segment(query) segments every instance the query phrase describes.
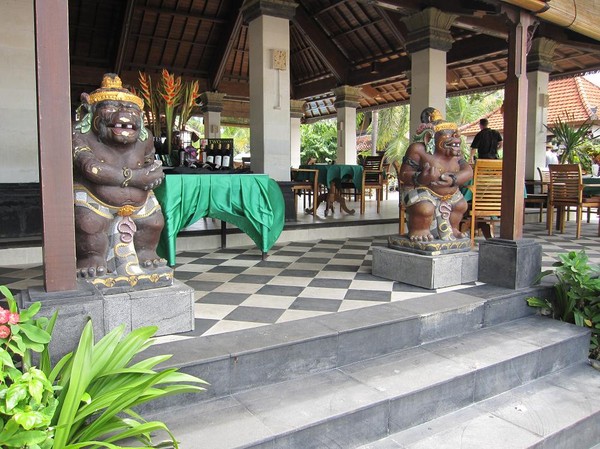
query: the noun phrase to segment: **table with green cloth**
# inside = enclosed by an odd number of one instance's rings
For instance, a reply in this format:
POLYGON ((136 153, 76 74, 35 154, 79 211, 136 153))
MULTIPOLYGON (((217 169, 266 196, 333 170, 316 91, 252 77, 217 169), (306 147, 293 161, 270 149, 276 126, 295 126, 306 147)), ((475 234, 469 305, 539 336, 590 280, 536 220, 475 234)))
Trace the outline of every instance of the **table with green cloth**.
POLYGON ((600 177, 587 176, 583 176, 582 179, 584 186, 583 194, 586 196, 600 196, 600 177))
POLYGON ((266 174, 246 174, 234 175, 230 174, 200 175, 191 174, 181 175, 166 175, 161 185, 153 191, 162 207, 165 223, 157 250, 160 256, 166 258, 170 266, 175 265, 176 255, 176 239, 179 231, 204 217, 214 218, 236 225, 253 240, 264 255, 274 244, 282 232, 285 220, 285 205, 282 192, 278 184, 266 174))
POLYGON ((325 215, 327 216, 329 210, 333 211, 333 203, 338 201, 341 209, 350 214, 354 214, 355 210, 347 208, 345 199, 339 193, 343 179, 351 179, 356 189, 361 190, 362 184, 363 167, 359 165, 343 164, 316 164, 312 165, 300 165, 301 169, 318 169, 318 183, 325 186, 329 189, 327 193, 319 195, 317 207, 321 202, 326 201, 325 215))

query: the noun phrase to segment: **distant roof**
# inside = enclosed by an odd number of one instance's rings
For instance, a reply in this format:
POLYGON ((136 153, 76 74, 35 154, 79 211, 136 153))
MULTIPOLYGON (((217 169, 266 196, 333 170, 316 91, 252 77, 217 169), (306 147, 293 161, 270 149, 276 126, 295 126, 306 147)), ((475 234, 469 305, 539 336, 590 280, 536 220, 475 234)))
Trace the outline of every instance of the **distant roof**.
MULTIPOLYGON (((580 124, 590 117, 595 117, 599 111, 600 107, 600 87, 584 78, 585 77, 573 77, 550 81, 548 90, 549 100, 547 125, 551 126, 555 124, 559 117, 564 121, 573 124, 580 124)), ((503 114, 501 106, 486 116, 488 119, 490 128, 503 132, 503 114)), ((479 132, 479 119, 461 128, 461 134, 469 136, 479 132)))

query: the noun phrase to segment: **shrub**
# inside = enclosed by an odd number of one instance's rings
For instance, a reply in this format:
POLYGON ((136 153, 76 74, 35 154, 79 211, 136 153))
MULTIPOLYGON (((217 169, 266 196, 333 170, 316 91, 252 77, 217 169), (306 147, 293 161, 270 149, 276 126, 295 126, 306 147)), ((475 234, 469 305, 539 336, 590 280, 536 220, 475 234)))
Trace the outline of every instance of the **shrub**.
POLYGON ((0 309, 0 445, 3 449, 24 448, 37 449, 122 448, 116 444, 127 440, 127 447, 155 447, 150 433, 160 431, 167 434, 171 447, 178 448, 178 443, 165 424, 159 421, 148 422, 134 411, 135 406, 173 394, 204 391, 204 381, 173 369, 156 371, 155 367, 168 359, 169 355, 148 358, 134 363, 133 359, 152 344, 152 337, 158 329, 153 326, 143 327, 124 335, 124 326, 117 327, 95 343, 91 321, 87 322, 75 351, 66 355, 52 368, 48 348, 56 317, 34 319, 42 304, 37 303, 19 312, 13 296, 5 286, 0 286, 0 291, 7 299, 10 309, 0 309), (31 365, 31 351, 41 353, 39 369, 31 365), (132 446, 134 440, 143 446, 132 446))
POLYGON ((571 252, 559 255, 559 260, 552 265, 557 269, 545 271, 540 274, 539 279, 553 273, 557 276, 557 281, 554 286, 554 297, 550 299, 542 299, 535 297, 526 298, 529 306, 540 308, 543 314, 551 315, 555 319, 586 327, 591 328, 590 359, 600 359, 599 337, 600 331, 600 280, 597 275, 600 271, 600 267, 589 263, 589 259, 584 250, 578 252, 571 252))

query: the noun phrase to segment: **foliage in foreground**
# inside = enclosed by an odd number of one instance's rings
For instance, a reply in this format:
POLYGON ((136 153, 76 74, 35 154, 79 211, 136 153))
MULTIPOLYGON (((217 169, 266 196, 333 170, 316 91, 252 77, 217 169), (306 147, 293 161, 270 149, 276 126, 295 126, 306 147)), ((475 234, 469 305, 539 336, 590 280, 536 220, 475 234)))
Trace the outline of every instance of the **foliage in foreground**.
MULTIPOLYGON (((148 422, 133 410, 136 406, 171 395, 205 390, 199 385, 206 383, 195 377, 169 369, 156 372, 155 367, 168 359, 169 355, 148 358, 134 363, 133 359, 150 346, 157 327, 151 326, 137 329, 126 335, 122 326, 116 328, 95 344, 91 320, 85 325, 77 349, 63 357, 55 366, 51 367, 48 346, 56 317, 33 320, 41 305, 37 303, 19 313, 13 296, 5 286, 0 287, 9 304, 8 319, 0 328, 0 448, 56 449, 101 448, 118 449, 121 442, 127 439, 129 448, 135 439, 142 445, 132 447, 155 447, 150 433, 160 431, 167 433, 171 447, 178 448, 177 440, 164 423, 157 421, 148 422), (30 365, 32 351, 41 353, 39 369, 30 365)), ((0 311, 0 323, 4 318, 4 312, 0 311)))
POLYGON ((590 119, 578 126, 568 124, 574 121, 574 116, 565 112, 565 121, 558 117, 555 125, 550 127, 546 126, 547 130, 554 135, 554 139, 563 147, 563 151, 560 157, 560 164, 568 163, 573 164, 580 163, 585 170, 589 172, 591 165, 591 158, 585 150, 583 146, 589 139, 589 132, 593 125, 590 119))
POLYGON ((542 299, 535 297, 526 298, 529 306, 540 308, 543 314, 549 315, 556 319, 591 329, 590 358, 600 359, 599 337, 600 333, 600 279, 598 275, 600 268, 596 265, 588 263, 588 257, 582 249, 580 252, 571 252, 557 256, 561 259, 554 263, 555 270, 548 270, 541 273, 539 279, 553 273, 557 276, 557 281, 554 286, 554 297, 550 299, 542 299))

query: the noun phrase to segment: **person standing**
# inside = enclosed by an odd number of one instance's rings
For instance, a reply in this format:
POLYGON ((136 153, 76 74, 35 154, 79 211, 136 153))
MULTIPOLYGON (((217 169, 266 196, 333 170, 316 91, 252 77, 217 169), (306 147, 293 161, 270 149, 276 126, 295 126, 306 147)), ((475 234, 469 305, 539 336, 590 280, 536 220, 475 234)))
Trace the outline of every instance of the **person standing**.
POLYGON ((547 167, 552 164, 559 164, 559 160, 557 154, 557 150, 555 150, 552 144, 553 143, 548 142, 546 145, 546 167, 547 167))
POLYGON ((471 163, 474 163, 475 155, 477 151, 477 158, 482 159, 498 159, 498 151, 501 147, 502 143, 502 137, 499 132, 488 127, 488 120, 484 118, 479 121, 480 131, 475 136, 471 145, 471 163))

